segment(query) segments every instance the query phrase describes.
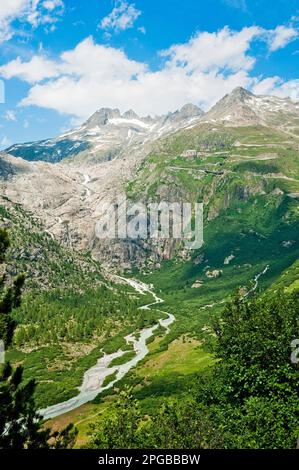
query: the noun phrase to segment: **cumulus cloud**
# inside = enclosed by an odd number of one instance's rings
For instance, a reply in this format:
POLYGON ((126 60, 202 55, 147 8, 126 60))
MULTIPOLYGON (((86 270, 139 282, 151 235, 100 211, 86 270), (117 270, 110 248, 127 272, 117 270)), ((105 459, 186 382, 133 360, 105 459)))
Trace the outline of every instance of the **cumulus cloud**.
POLYGON ((16 31, 16 28, 14 24, 17 21, 30 24, 34 28, 40 25, 45 25, 55 23, 64 10, 64 4, 62 0, 1 0, 0 7, 0 43, 8 40, 12 38, 16 31))
POLYGON ((289 43, 299 37, 298 29, 292 26, 287 26, 281 25, 279 26, 278 26, 273 30, 268 33, 269 51, 273 52, 284 47, 289 43))
POLYGON ((123 51, 109 47, 95 44, 92 38, 89 37, 80 43, 72 50, 62 53, 58 61, 49 60, 45 55, 39 55, 35 56, 29 61, 22 61, 19 57, 3 66, 0 67, 0 74, 4 79, 18 78, 29 83, 36 83, 48 79, 58 77, 68 76, 75 80, 81 79, 96 80, 100 80, 106 82, 118 80, 123 81, 128 81, 146 70, 146 66, 144 64, 128 59, 123 51))
POLYGON ((11 38, 13 33, 12 32, 10 24, 18 15, 22 15, 26 9, 27 0, 3 0, 0 5, 0 43, 11 38))
POLYGON ((136 20, 141 14, 140 10, 136 9, 134 4, 130 4, 123 0, 119 0, 115 2, 115 7, 109 15, 102 19, 100 26, 103 29, 108 30, 112 30, 116 32, 123 31, 127 29, 132 28, 136 20))
POLYGON ((95 43, 91 37, 82 41, 73 49, 65 52, 56 60, 50 60, 46 58, 43 51, 28 62, 24 62, 20 59, 10 62, 0 68, 0 75, 6 78, 17 77, 32 85, 27 95, 21 102, 22 106, 33 105, 58 111, 72 116, 77 120, 83 120, 100 107, 118 107, 122 111, 132 108, 141 115, 163 113, 174 110, 188 102, 193 102, 207 109, 225 94, 237 86, 254 87, 262 93, 269 90, 278 94, 289 94, 295 98, 298 88, 298 81, 288 82, 279 81, 277 77, 265 80, 253 76, 252 71, 255 61, 251 51, 252 43, 257 40, 268 41, 263 28, 251 27, 236 31, 226 28, 214 33, 200 32, 184 44, 177 44, 162 52, 162 64, 159 70, 153 71, 144 63, 132 60, 121 50, 95 43))
POLYGON ((42 5, 46 10, 53 11, 57 8, 65 9, 64 8, 64 4, 62 0, 44 0, 42 5))
POLYGON ((267 94, 277 96, 283 98, 289 97, 295 101, 299 101, 299 79, 295 79, 286 81, 283 81, 278 75, 273 77, 269 77, 260 81, 253 86, 253 92, 257 94, 267 94))
POLYGON ((49 60, 43 56, 35 56, 28 62, 23 62, 19 57, 6 65, 0 67, 0 74, 3 78, 8 79, 15 77, 20 78, 20 79, 29 83, 35 83, 41 81, 46 78, 58 77, 60 73, 58 64, 54 62, 49 60))
POLYGON ((202 71, 209 71, 223 69, 227 69, 231 71, 236 71, 242 69, 247 70, 251 69, 255 62, 254 58, 248 54, 249 47, 252 40, 260 35, 262 30, 258 27, 243 28, 240 32, 233 31, 226 27, 215 33, 202 32, 198 34, 185 44, 175 45, 161 54, 170 58, 166 65, 169 67, 183 67, 187 72, 202 71))

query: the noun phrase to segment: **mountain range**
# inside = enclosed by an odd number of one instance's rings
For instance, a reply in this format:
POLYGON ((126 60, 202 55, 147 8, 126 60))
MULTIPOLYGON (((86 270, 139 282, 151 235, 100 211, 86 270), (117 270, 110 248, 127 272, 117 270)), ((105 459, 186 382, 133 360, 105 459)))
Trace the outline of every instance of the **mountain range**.
POLYGON ((95 162, 109 160, 122 156, 138 147, 142 147, 156 139, 175 131, 199 120, 203 114, 202 110, 195 105, 187 104, 177 111, 161 117, 139 117, 132 109, 122 114, 118 109, 103 108, 98 110, 81 126, 66 133, 54 139, 49 139, 45 141, 14 145, 7 149, 7 153, 33 161, 46 161, 54 163, 70 157, 74 162, 83 161, 95 162))
MULTIPOLYGON (((17 325, 13 346, 6 356, 15 365, 23 364, 25 379, 34 378, 37 382, 35 398, 39 408, 48 409, 47 417, 70 411, 48 424, 57 430, 70 421, 79 424, 78 446, 88 442, 88 424, 107 416, 124 386, 129 385, 145 413, 155 414, 165 400, 176 398, 183 403, 201 373, 219 363, 205 347, 214 340, 213 327, 223 308, 235 293, 250 302, 255 293, 271 297, 279 291, 291 293, 298 289, 299 269, 299 104, 287 99, 257 95, 238 87, 204 113, 196 106, 190 104, 175 112, 161 117, 139 117, 132 110, 122 114, 116 109, 99 109, 81 126, 58 137, 39 142, 16 144, 0 154, 0 225, 9 231, 10 243, 5 268, 9 279, 21 271, 27 275, 22 305, 13 312, 17 325), (204 245, 200 248, 190 251, 177 239, 98 239, 95 225, 107 216, 107 206, 124 197, 131 203, 174 202, 204 203, 204 245), (88 393, 84 401, 77 401, 79 387, 81 400, 85 386, 88 393), (94 390, 101 390, 101 395, 91 403, 86 403, 95 397, 94 390), (154 306, 164 300, 163 310, 154 306)), ((264 380, 265 358, 281 340, 274 342, 269 319, 262 329, 257 328, 257 336, 248 336, 256 351, 262 351, 260 378, 264 380), (268 341, 260 347, 268 333, 268 341)), ((246 351, 254 385, 256 380, 255 363, 251 364, 251 349, 244 346, 243 323, 237 320, 236 325, 242 330, 239 342, 241 351, 246 351)), ((286 365, 278 367, 273 353, 273 370, 279 374, 286 365)), ((274 309, 271 314, 278 331, 281 325, 274 309)), ((277 424, 275 420, 269 435, 270 444, 277 424)), ((289 365, 289 344, 283 344, 289 365)), ((237 388, 244 375, 244 367, 238 375, 237 388)), ((259 418, 269 406, 256 410, 259 418)), ((246 306, 243 321, 249 318, 246 306)))
POLYGON ((44 161, 55 163, 67 158, 74 162, 91 163, 122 157, 129 153, 142 149, 156 140, 165 136, 170 135, 180 129, 187 128, 206 122, 210 123, 214 122, 229 126, 261 125, 282 126, 286 132, 296 128, 296 121, 299 117, 299 103, 295 103, 289 98, 285 99, 271 96, 256 96, 243 88, 237 87, 233 92, 222 99, 206 113, 193 104, 187 104, 179 110, 160 117, 139 117, 132 109, 122 114, 118 109, 103 108, 98 110, 84 123, 78 128, 69 131, 55 138, 37 142, 21 144, 16 144, 6 149, 6 153, 32 161, 44 161))
POLYGON ((187 104, 179 111, 157 118, 147 117, 141 118, 131 110, 123 114, 117 109, 99 109, 82 126, 53 139, 39 142, 14 145, 1 154, 0 161, 2 193, 11 200, 22 205, 34 213, 57 240, 70 247, 90 250, 95 257, 107 264, 125 268, 146 263, 152 266, 159 265, 161 260, 173 258, 177 250, 177 243, 170 240, 146 243, 128 240, 105 241, 96 239, 95 226, 98 219, 104 216, 99 209, 101 202, 110 203, 120 196, 125 195, 133 200, 194 200, 198 198, 204 202, 207 220, 214 220, 222 210, 230 207, 236 199, 248 199, 251 195, 264 194, 270 191, 296 196, 299 191, 297 176, 298 159, 286 155, 298 149, 299 125, 299 104, 287 99, 268 96, 256 96, 242 88, 236 88, 205 114, 195 105, 187 104), (203 153, 202 157, 192 161, 180 156, 190 149, 203 153))

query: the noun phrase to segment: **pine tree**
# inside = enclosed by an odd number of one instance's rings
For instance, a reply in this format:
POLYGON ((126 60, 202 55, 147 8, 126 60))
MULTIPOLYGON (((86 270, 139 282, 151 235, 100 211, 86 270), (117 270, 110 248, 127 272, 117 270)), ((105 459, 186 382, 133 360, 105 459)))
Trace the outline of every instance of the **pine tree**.
MULTIPOLYGON (((9 363, 5 363, 0 370, 0 448, 40 448, 49 447, 56 448, 71 447, 74 443, 76 436, 76 431, 72 425, 62 431, 51 434, 49 430, 41 428, 41 419, 36 410, 34 399, 35 383, 34 379, 24 384, 23 375, 23 371, 21 367, 13 369, 9 363)), ((4 342, 5 348, 9 347, 12 341, 13 335, 16 325, 11 315, 12 310, 20 305, 22 287, 24 283, 24 275, 19 275, 13 282, 9 283, 6 277, 4 264, 5 254, 9 246, 8 233, 4 230, 0 228, 0 266, 1 270, 0 281, 0 339, 4 342)))
POLYGON ((9 345, 10 346, 15 328, 15 323, 11 316, 12 309, 20 305, 21 292, 24 281, 24 275, 19 275, 10 285, 6 286, 7 281, 5 271, 4 261, 6 252, 9 246, 9 240, 6 230, 0 229, 0 300, 0 338, 4 343, 6 349, 9 345))

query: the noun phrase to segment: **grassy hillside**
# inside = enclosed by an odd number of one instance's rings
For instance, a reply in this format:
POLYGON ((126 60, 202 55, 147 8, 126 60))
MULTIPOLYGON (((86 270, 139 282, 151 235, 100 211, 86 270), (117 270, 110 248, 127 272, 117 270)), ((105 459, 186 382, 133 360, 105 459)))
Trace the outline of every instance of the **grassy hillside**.
MULTIPOLYGON (((182 258, 181 245, 177 245, 177 251, 171 261, 164 261, 161 269, 153 271, 151 266, 143 271, 144 278, 160 289, 169 305, 184 316, 188 316, 188 328, 192 328, 189 318, 194 308, 198 308, 222 302, 230 296, 235 289, 246 286, 268 266, 267 271, 260 277, 258 288, 269 287, 290 266, 299 258, 298 234, 299 230, 298 196, 299 192, 299 139, 279 130, 262 126, 234 128, 211 124, 201 124, 159 141, 151 155, 141 165, 134 181, 127 186, 127 195, 134 200, 159 200, 204 203, 204 246, 199 250, 189 252, 182 258), (197 157, 189 158, 182 156, 186 149, 196 149, 199 153, 197 157), (219 271, 219 277, 208 278, 208 271, 219 271)), ((213 307, 200 310, 202 321, 196 317, 195 323, 204 323, 213 307)))
POLYGON ((128 349, 124 336, 153 323, 162 315, 157 312, 146 312, 137 308, 144 302, 150 301, 151 297, 145 296, 140 297, 127 285, 116 284, 106 279, 101 270, 100 264, 92 260, 88 253, 79 253, 62 247, 44 230, 41 224, 19 206, 4 199, 0 208, 1 226, 7 227, 11 243, 8 253, 6 270, 10 278, 23 271, 26 275, 25 290, 21 307, 15 310, 14 315, 18 325, 15 333, 13 349, 7 352, 7 358, 15 364, 23 364, 25 378, 35 378, 38 383, 36 394, 38 406, 46 406, 69 398, 77 394, 77 388, 81 383, 84 372, 95 363, 104 352, 113 352, 121 348, 128 349))

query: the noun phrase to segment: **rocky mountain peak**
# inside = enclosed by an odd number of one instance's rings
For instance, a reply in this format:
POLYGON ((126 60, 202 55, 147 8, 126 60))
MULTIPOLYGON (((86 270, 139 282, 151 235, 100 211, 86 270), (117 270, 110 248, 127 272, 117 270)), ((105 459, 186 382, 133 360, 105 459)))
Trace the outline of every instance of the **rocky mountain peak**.
POLYGON ((167 115, 165 119, 165 122, 175 122, 175 123, 189 119, 195 117, 201 117, 204 113, 199 107, 193 104, 189 103, 185 105, 181 108, 181 109, 167 115))
POLYGON ((216 104, 214 108, 211 109, 211 111, 216 107, 232 107, 245 104, 252 99, 255 95, 242 87, 238 87, 234 89, 233 89, 231 93, 227 94, 216 104))
POLYGON ((254 124, 259 122, 259 117, 256 113, 256 108, 252 104, 256 96, 242 87, 236 87, 231 93, 227 94, 211 108, 211 109, 204 117, 204 121, 219 121, 228 125, 247 125, 254 124))
POLYGON ((188 103, 183 106, 179 112, 180 116, 185 118, 199 116, 203 114, 204 113, 201 108, 191 103, 188 103))
POLYGON ((135 111, 131 109, 127 111, 122 115, 122 118, 129 119, 139 119, 139 116, 134 112, 135 111))
POLYGON ((245 100, 254 96, 251 92, 242 87, 236 87, 232 92, 224 97, 224 98, 229 97, 242 101, 246 101, 245 100))
POLYGON ((92 127, 106 125, 110 118, 111 119, 116 118, 120 118, 121 116, 119 109, 103 108, 102 108, 98 110, 86 121, 85 125, 88 127, 92 127))
POLYGON ((298 104, 294 103, 290 98, 280 98, 273 96, 256 95, 249 91, 241 87, 236 87, 231 93, 224 96, 204 117, 204 121, 217 121, 227 125, 235 126, 264 124, 265 125, 280 125, 287 115, 289 119, 297 119, 299 115, 299 109, 298 104))
POLYGON ((207 122, 235 127, 257 125, 264 125, 281 127, 284 121, 289 128, 288 132, 292 132, 290 127, 297 124, 299 117, 299 103, 295 103, 291 99, 272 96, 257 96, 242 87, 237 87, 230 93, 226 95, 205 114, 198 106, 187 102, 182 108, 166 115, 151 117, 139 117, 132 108, 121 115, 119 109, 103 108, 98 110, 80 127, 69 131, 55 138, 42 141, 22 144, 16 144, 7 149, 7 153, 31 161, 41 160, 56 163, 66 158, 71 158, 84 162, 104 161, 114 159, 119 155, 131 155, 134 150, 144 152, 145 143, 148 149, 154 141, 179 130, 207 122))

